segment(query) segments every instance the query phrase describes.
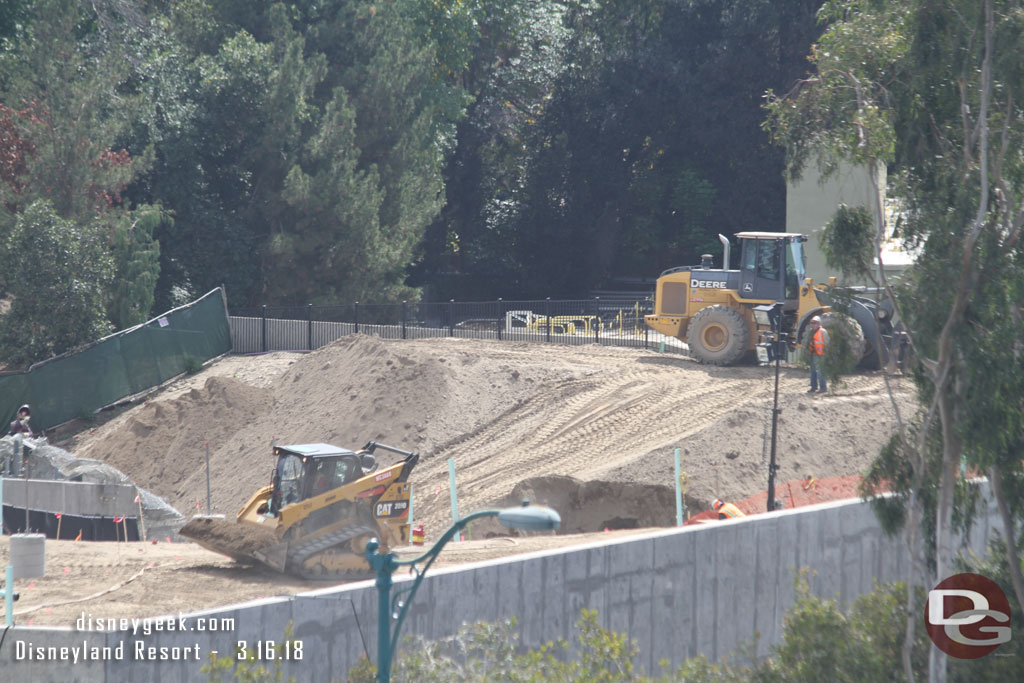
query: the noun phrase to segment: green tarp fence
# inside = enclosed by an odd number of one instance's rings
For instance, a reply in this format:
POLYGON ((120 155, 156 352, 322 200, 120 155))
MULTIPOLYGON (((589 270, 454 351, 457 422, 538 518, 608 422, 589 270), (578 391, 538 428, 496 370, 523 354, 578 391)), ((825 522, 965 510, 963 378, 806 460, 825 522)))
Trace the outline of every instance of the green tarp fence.
POLYGON ((35 364, 26 372, 0 376, 0 420, 6 420, 0 427, 4 435, 20 404, 32 405, 31 427, 37 432, 79 417, 84 417, 103 407, 156 386, 186 370, 188 362, 204 362, 230 351, 232 344, 225 300, 222 290, 217 288, 194 302, 163 314, 141 325, 108 336, 82 349, 35 364))

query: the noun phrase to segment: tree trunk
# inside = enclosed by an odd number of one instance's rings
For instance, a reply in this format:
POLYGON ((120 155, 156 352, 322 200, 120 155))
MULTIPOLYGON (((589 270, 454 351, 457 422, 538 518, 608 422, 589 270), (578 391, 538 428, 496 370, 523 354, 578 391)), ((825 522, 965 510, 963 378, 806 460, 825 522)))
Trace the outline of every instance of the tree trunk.
MULTIPOLYGON (((936 554, 934 583, 943 580, 952 574, 953 566, 953 540, 952 517, 955 485, 960 453, 960 442, 955 429, 952 401, 948 392, 948 381, 938 384, 936 389, 943 392, 938 398, 939 415, 943 441, 943 453, 940 473, 939 492, 936 507, 936 554)), ((947 657, 933 645, 930 652, 929 669, 929 680, 933 683, 945 683, 947 676, 947 657)), ((951 363, 948 358, 944 363, 940 362, 939 373, 942 377, 942 365, 951 363)))
POLYGON ((920 510, 917 500, 917 492, 920 486, 918 471, 921 468, 915 468, 915 484, 911 491, 908 507, 910 511, 910 516, 907 528, 907 537, 909 565, 906 585, 907 589, 906 621, 905 636, 901 654, 903 669, 908 683, 914 683, 915 679, 912 663, 912 657, 916 626, 918 618, 916 607, 916 588, 922 565, 919 548, 918 533, 920 522, 920 510))
POLYGON ((1011 581, 1020 608, 1024 613, 1024 578, 1022 574, 1016 546, 1016 532, 1013 517, 1010 512, 1009 507, 1005 498, 1002 485, 1002 474, 997 467, 993 466, 989 471, 990 482, 994 496, 996 500, 1003 523, 1006 542, 1006 559, 1009 566, 1011 581))

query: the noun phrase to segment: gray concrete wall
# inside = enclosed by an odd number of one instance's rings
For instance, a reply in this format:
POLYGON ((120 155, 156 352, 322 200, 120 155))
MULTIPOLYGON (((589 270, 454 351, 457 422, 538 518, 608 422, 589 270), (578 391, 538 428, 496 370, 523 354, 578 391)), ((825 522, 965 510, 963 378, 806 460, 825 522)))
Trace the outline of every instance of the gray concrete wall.
POLYGON ((4 505, 19 508, 27 507, 31 510, 95 517, 111 517, 125 515, 138 518, 138 507, 133 500, 139 491, 133 486, 79 482, 4 478, 2 482, 3 489, 1 499, 4 505))
MULTIPOLYGON (((433 570, 421 586, 402 633, 437 638, 452 634, 461 623, 518 618, 522 644, 533 647, 557 638, 574 640, 574 624, 582 607, 597 609, 603 625, 636 639, 641 651, 637 662, 647 673, 658 673, 657 662, 664 658, 675 664, 699 653, 714 659, 727 655, 759 633, 758 655, 765 655, 780 641, 782 618, 795 599, 793 576, 799 567, 811 568, 810 586, 816 594, 849 602, 872 589, 874 582, 901 579, 907 562, 902 539, 885 537, 867 503, 847 501, 711 524, 655 532, 638 537, 593 544, 561 552, 550 551, 458 568, 433 570)), ((212 648, 229 656, 238 641, 280 640, 289 621, 303 644, 303 658, 284 667, 299 681, 341 681, 363 651, 363 638, 373 654, 376 640, 376 591, 371 581, 287 597, 275 598, 189 615, 184 633, 156 633, 140 640, 157 647, 198 647, 203 662, 212 648), (234 619, 224 632, 198 631, 198 618, 234 619)), ((184 683, 200 679, 200 662, 131 661, 135 638, 129 633, 82 633, 88 640, 114 647, 124 642, 126 660, 84 665, 14 661, 14 640, 31 641, 38 645, 81 639, 75 632, 17 626, 9 633, 0 653, 0 681, 150 681, 184 683)), ((977 526, 964 546, 982 552, 999 516, 989 502, 980 509, 977 526)))

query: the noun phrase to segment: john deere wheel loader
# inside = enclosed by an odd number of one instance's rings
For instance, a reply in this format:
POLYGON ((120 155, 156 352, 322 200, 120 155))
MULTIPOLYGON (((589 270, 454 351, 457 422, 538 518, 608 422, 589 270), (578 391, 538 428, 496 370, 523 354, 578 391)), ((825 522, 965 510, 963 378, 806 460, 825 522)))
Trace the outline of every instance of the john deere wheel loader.
POLYGON ((374 536, 380 540, 382 551, 403 543, 409 536, 410 473, 418 461, 419 454, 374 442, 370 442, 357 452, 323 443, 274 447, 273 454, 277 458, 271 484, 258 490, 240 510, 235 522, 199 516, 186 524, 178 533, 208 549, 247 563, 262 563, 278 571, 313 579, 348 579, 365 578, 371 575, 364 553, 365 543, 374 536), (379 471, 373 454, 377 448, 405 456, 400 462, 379 471))
POLYGON ((839 317, 832 313, 834 278, 829 278, 829 286, 815 285, 805 274, 804 235, 792 233, 737 232, 741 250, 740 269, 729 270, 730 243, 726 237, 718 235, 724 246, 723 269, 713 269, 711 255, 703 255, 699 266, 673 268, 662 272, 657 281, 653 314, 645 316, 646 324, 655 331, 686 342, 693 356, 703 363, 718 365, 732 365, 752 356, 761 335, 766 330, 758 328, 753 311, 755 306, 782 303, 782 331, 788 333, 792 348, 801 343, 811 317, 822 315, 824 327, 839 324, 848 326, 851 341, 863 367, 877 369, 886 363, 894 334, 891 308, 864 296, 855 295, 849 301, 849 317, 839 317))

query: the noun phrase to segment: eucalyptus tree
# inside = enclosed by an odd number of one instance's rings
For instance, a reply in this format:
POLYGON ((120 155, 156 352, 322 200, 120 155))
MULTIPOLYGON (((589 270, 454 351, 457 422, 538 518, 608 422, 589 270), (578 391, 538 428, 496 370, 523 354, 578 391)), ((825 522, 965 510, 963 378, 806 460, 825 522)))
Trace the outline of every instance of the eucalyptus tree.
MULTIPOLYGON (((826 170, 842 159, 869 165, 889 164, 903 207, 900 235, 920 251, 916 266, 901 287, 886 283, 908 330, 918 360, 914 376, 925 411, 916 430, 905 433, 884 452, 869 479, 896 482, 899 496, 876 504, 886 515, 909 513, 911 537, 922 511, 925 530, 934 534, 934 562, 924 579, 939 580, 953 573, 955 522, 970 518, 961 466, 987 472, 1005 523, 1011 582, 1019 605, 1024 610, 1024 590, 1017 547, 1022 481, 1021 463, 1024 353, 1021 303, 1024 209, 1024 160, 1020 153, 1024 139, 1024 112, 1020 104, 1024 60, 1017 46, 1024 35, 1024 9, 1018 0, 899 0, 895 1, 839 0, 827 3, 821 17, 830 25, 811 57, 815 72, 786 96, 769 98, 770 125, 788 151, 791 172, 816 159, 826 170)), ((945 661, 939 654, 930 660, 932 678, 945 679, 945 661)), ((908 615, 907 642, 912 642, 913 612, 908 615)), ((875 207, 878 226, 885 226, 881 206, 875 207)), ((905 652, 905 672, 910 679, 909 653, 905 652)), ((875 253, 882 235, 874 235, 875 253)))

